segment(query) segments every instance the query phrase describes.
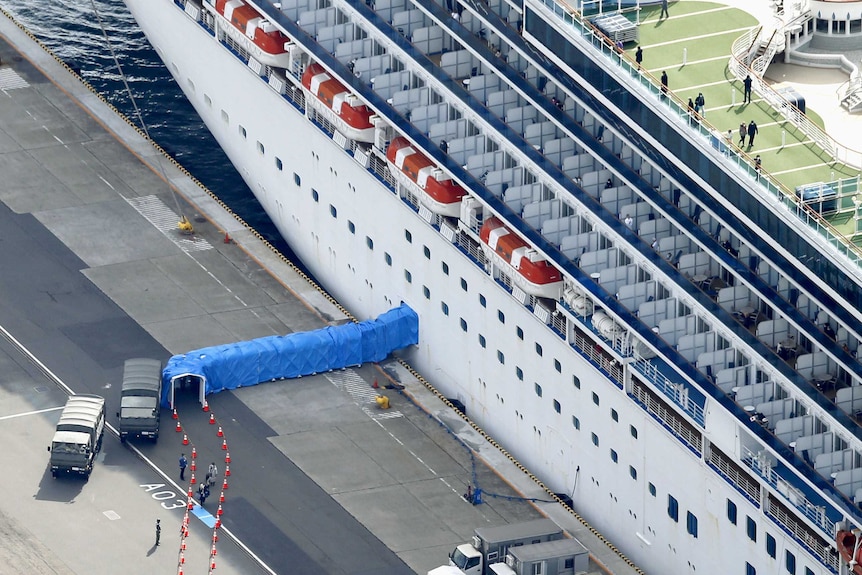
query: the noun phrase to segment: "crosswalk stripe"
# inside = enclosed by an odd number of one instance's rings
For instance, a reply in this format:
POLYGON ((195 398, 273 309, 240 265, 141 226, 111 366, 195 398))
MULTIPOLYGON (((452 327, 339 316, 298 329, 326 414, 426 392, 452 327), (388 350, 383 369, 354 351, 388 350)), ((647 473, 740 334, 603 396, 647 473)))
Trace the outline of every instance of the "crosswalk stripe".
POLYGON ((135 198, 126 198, 127 202, 140 214, 185 252, 200 251, 214 248, 207 240, 196 236, 180 236, 177 227, 179 216, 154 194, 135 198))
POLYGON ((14 70, 10 68, 0 68, 0 90, 7 90, 25 88, 30 86, 28 82, 23 78, 14 70))
POLYGON ((340 390, 347 392, 356 404, 372 419, 376 421, 403 417, 403 413, 397 410, 381 410, 376 407, 376 398, 378 394, 376 390, 370 387, 368 383, 352 369, 330 372, 323 375, 340 390))

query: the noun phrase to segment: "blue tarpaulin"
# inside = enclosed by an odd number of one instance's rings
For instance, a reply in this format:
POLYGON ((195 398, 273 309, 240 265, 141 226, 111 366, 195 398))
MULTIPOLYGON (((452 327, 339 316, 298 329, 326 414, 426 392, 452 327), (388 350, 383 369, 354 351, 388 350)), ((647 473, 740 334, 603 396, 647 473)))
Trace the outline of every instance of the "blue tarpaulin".
POLYGON ((409 306, 403 304, 374 319, 359 323, 350 323, 309 332, 295 333, 283 336, 271 336, 248 341, 209 347, 174 356, 168 362, 163 372, 163 386, 162 405, 170 408, 172 382, 176 378, 190 375, 203 378, 206 396, 223 390, 256 385, 263 382, 314 374, 365 363, 382 361, 393 351, 418 343, 418 316, 409 306))

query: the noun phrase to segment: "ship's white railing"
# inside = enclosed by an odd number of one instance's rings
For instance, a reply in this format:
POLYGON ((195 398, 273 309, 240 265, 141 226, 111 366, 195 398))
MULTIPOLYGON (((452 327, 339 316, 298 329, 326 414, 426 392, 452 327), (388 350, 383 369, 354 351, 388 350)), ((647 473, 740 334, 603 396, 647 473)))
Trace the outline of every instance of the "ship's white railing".
MULTIPOLYGON (((767 514, 784 527, 792 536, 817 557, 826 565, 832 568, 834 572, 838 572, 839 564, 838 556, 833 553, 830 545, 825 545, 792 515, 775 502, 769 497, 764 507, 767 514)), ((823 515, 825 521, 825 508, 816 506, 814 513, 823 515)))
POLYGON ((635 380, 631 387, 631 395, 635 401, 644 407, 647 412, 659 421, 696 454, 700 455, 702 451, 702 437, 696 432, 692 426, 686 426, 681 416, 671 409, 664 402, 656 400, 658 396, 649 391, 646 385, 635 380))
POLYGON ((742 445, 742 461, 763 479, 792 506, 816 525, 830 537, 834 537, 834 523, 826 516, 825 509, 816 506, 809 502, 802 491, 795 487, 777 473, 772 465, 773 456, 766 452, 756 453, 742 445))
POLYGON ((636 361, 630 365, 638 372, 643 379, 649 382, 665 396, 677 405, 699 425, 705 427, 704 409, 689 397, 689 389, 685 384, 673 382, 660 372, 654 363, 639 356, 636 361))
POLYGON ((759 505, 761 498, 760 485, 746 473, 742 471, 740 467, 736 465, 725 455, 712 446, 709 453, 709 462, 718 470, 720 474, 726 477, 729 482, 748 497, 753 502, 759 505))

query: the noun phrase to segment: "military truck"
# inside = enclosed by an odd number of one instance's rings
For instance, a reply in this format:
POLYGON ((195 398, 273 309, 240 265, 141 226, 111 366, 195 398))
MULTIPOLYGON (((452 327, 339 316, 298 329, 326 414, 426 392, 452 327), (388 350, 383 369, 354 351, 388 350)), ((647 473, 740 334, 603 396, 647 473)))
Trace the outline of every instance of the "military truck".
POLYGON ((119 432, 121 442, 125 442, 128 437, 145 437, 156 441, 159 435, 162 362, 155 359, 139 358, 125 360, 121 396, 120 411, 116 413, 119 420, 119 432))
POLYGON ((97 395, 81 394, 69 397, 58 422, 51 446, 47 447, 50 453, 50 464, 52 476, 56 478, 60 473, 76 473, 88 477, 92 471, 96 455, 101 448, 105 421, 105 399, 97 395))

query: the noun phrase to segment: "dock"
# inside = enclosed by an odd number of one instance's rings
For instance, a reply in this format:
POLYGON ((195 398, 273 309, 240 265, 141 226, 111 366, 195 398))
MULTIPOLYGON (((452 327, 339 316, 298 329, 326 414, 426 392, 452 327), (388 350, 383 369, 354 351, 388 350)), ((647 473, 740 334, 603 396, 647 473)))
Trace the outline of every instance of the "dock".
POLYGON ((194 447, 200 464, 231 462, 218 555, 218 573, 423 573, 447 562, 447 553, 470 538, 474 528, 549 516, 591 551, 590 573, 628 574, 641 572, 480 430, 460 414, 418 374, 398 360, 215 394, 204 412, 191 394, 177 396, 178 420, 163 412, 159 443, 133 442, 125 447, 109 432, 90 481, 51 480, 45 449, 67 390, 106 396, 110 423, 115 429, 122 362, 129 357, 163 357, 221 343, 320 328, 353 320, 349 313, 112 108, 20 26, 0 14, 0 173, 4 174, 0 194, 0 333, 5 336, 0 349, 0 425, 21 453, 22 470, 0 508, 12 542, 4 551, 6 563, 28 573, 110 572, 122 563, 124 573, 168 572, 166 565, 201 573, 213 559, 207 534, 216 506, 193 510, 189 548, 183 551, 179 532, 186 507, 166 505, 156 494, 172 492, 182 503, 188 484, 179 480, 177 457, 194 447), (482 487, 482 504, 471 504, 462 497, 469 484, 482 487), (194 234, 180 234, 177 224, 183 214, 194 224, 194 234), (164 529, 158 550, 151 540, 156 517, 164 529), (381 393, 390 397, 391 409, 380 410, 374 398, 381 393))

